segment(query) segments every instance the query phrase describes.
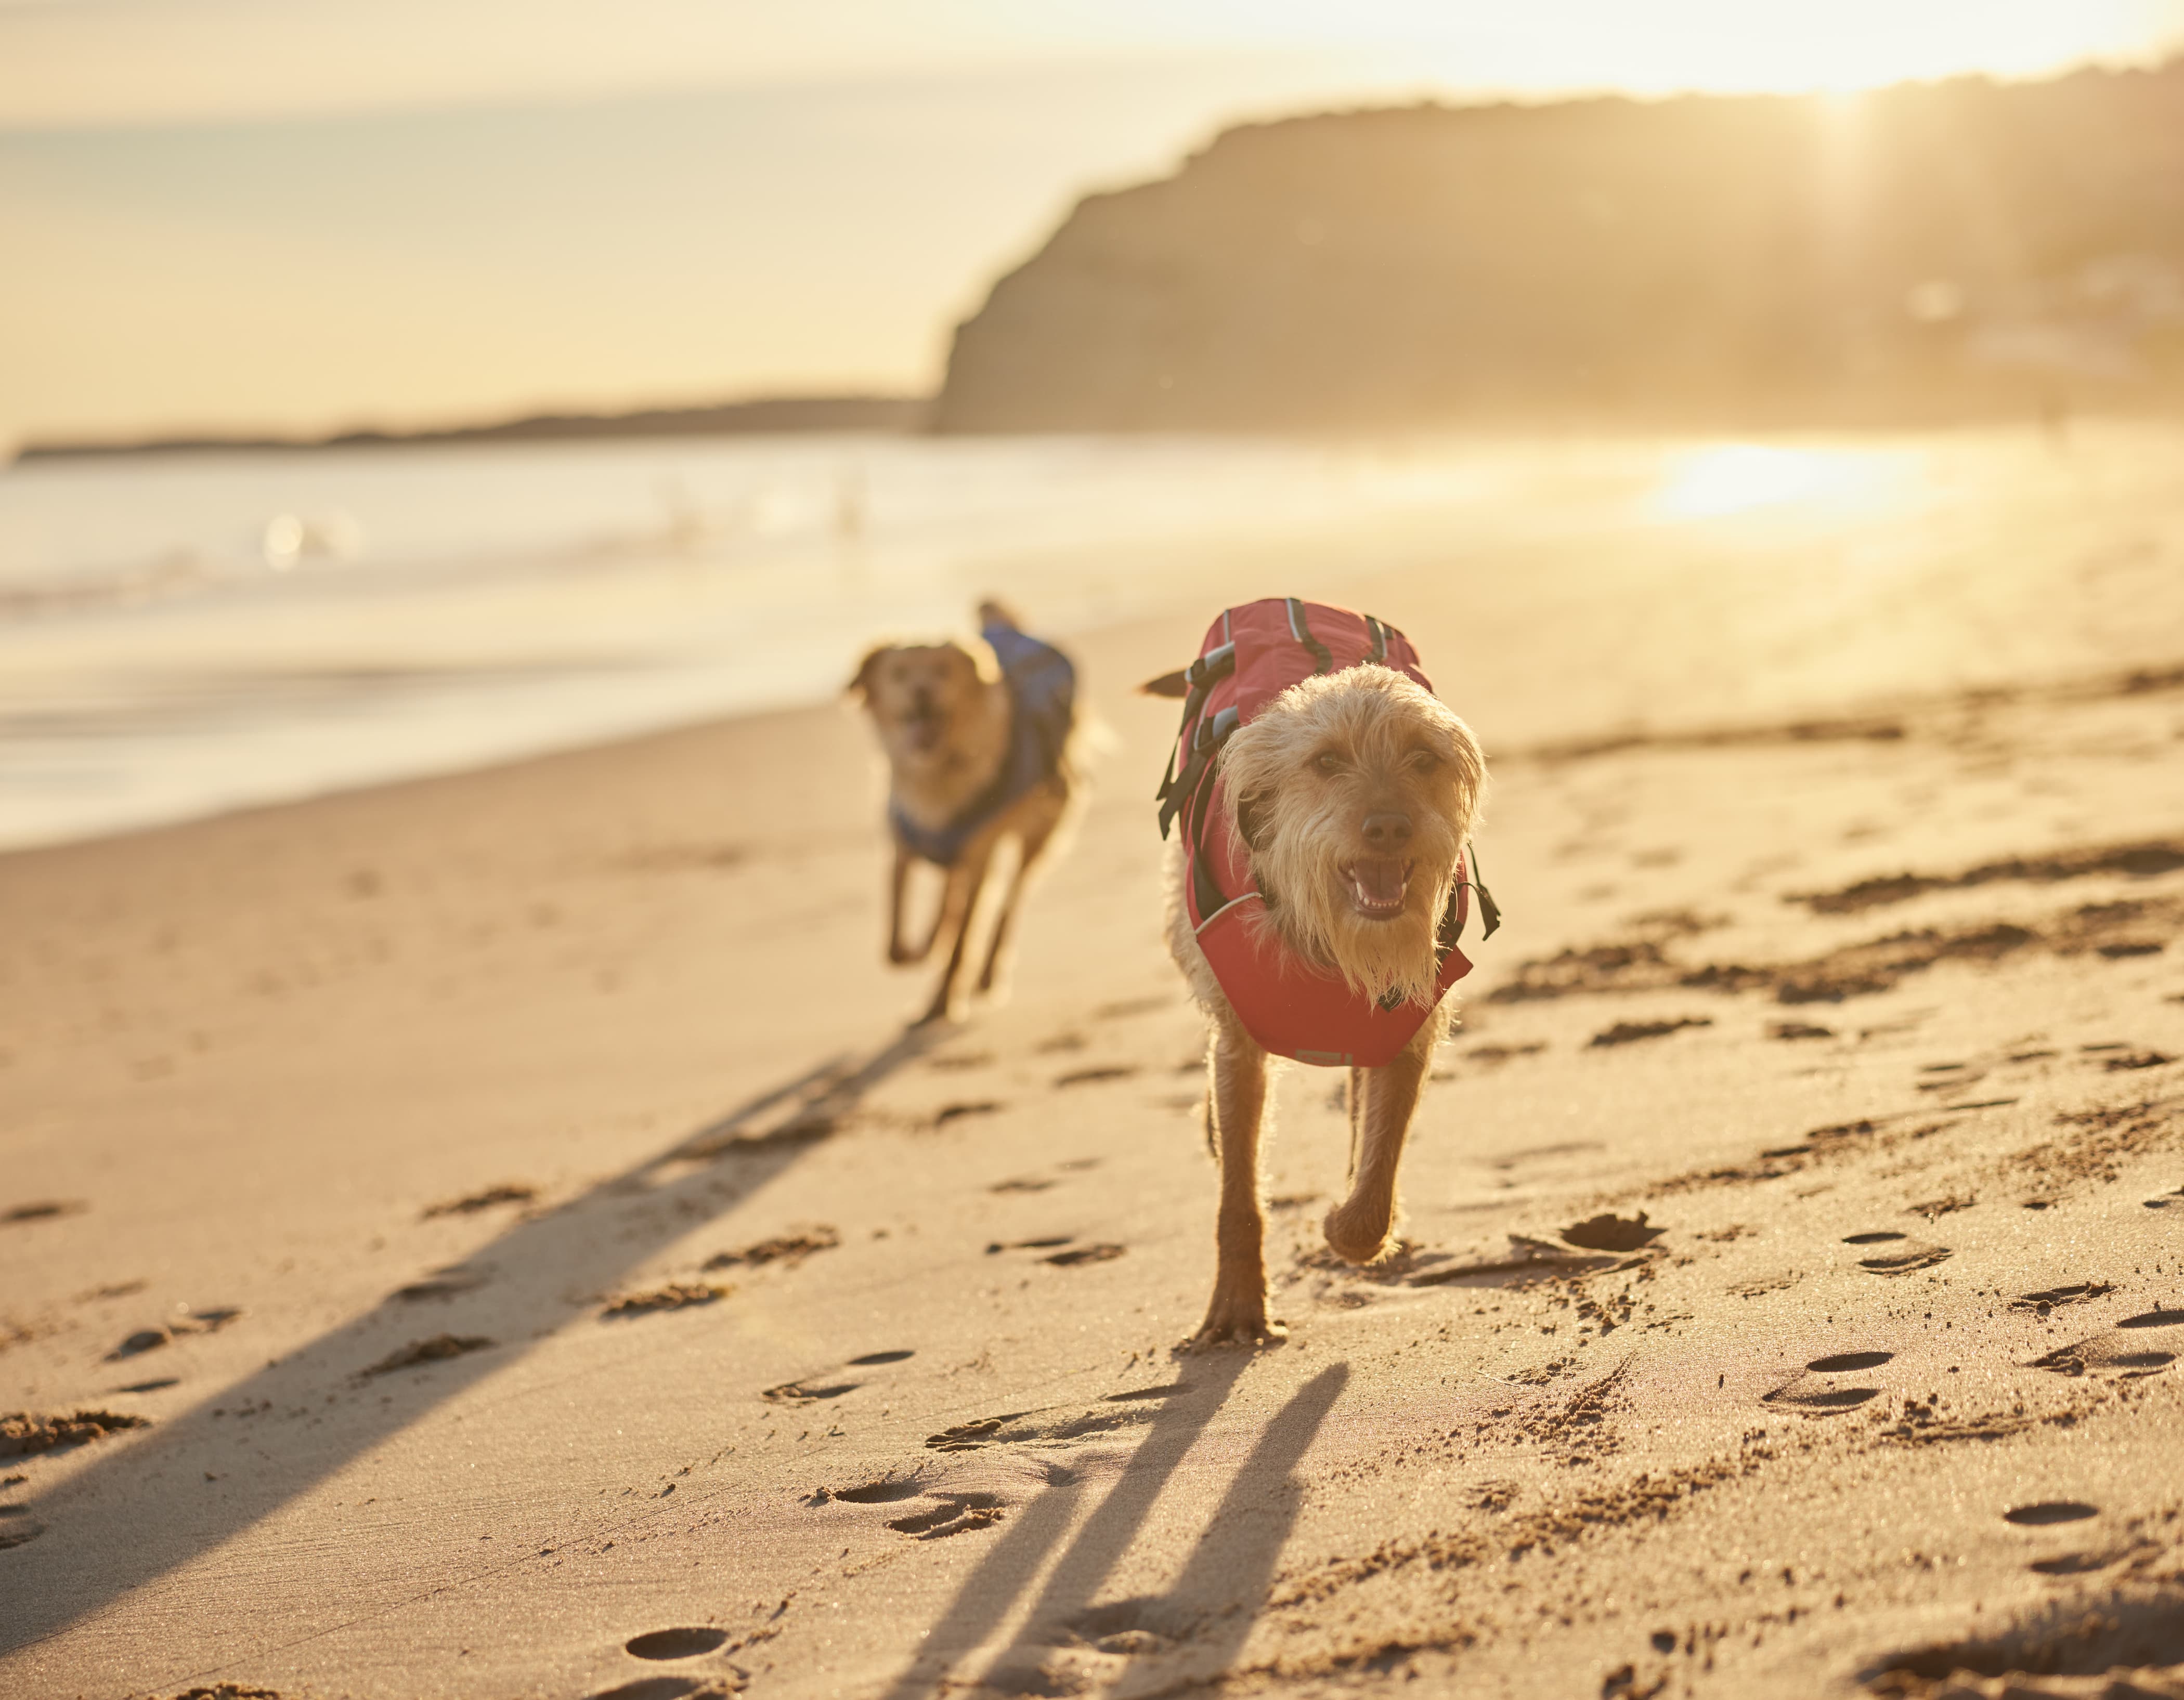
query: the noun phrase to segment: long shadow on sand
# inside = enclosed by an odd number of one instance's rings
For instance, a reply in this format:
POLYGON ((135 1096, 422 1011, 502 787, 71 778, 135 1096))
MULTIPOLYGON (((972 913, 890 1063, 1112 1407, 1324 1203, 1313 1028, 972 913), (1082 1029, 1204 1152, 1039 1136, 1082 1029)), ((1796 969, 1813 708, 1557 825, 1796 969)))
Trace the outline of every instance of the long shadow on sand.
POLYGON ((1144 1628, 1178 1644, 1172 1656, 1142 1652, 1113 1686, 1124 1694, 1146 1686, 1165 1690, 1178 1681, 1209 1681, 1225 1671, 1245 1642, 1270 1590, 1274 1569, 1303 1503, 1303 1486, 1292 1475, 1350 1376, 1346 1364, 1322 1372, 1297 1392, 1267 1428, 1234 1479, 1182 1570, 1163 1596, 1145 1601, 1124 1601, 1084 1614, 1085 1628, 1098 1629, 1112 1619, 1123 1628, 1144 1628))
MULTIPOLYGON (((1349 1378, 1346 1365, 1331 1366, 1300 1390, 1273 1419, 1234 1478, 1220 1508, 1173 1587, 1165 1595, 1095 1603, 1098 1593, 1154 1510, 1178 1466, 1223 1405, 1250 1359, 1243 1353, 1208 1361, 1206 1374, 1162 1407, 1112 1488, 1056 1558, 1015 1637, 993 1663, 979 1686, 1000 1692, 1041 1695, 1063 1692, 1045 1664, 1057 1647, 1095 1647, 1118 1636, 1178 1652, 1150 1662, 1163 1680, 1181 1669, 1200 1679, 1222 1671, 1248 1634, 1302 1499, 1291 1474, 1349 1378)), ((1027 1506, 965 1583, 912 1663, 890 1690, 887 1700, 916 1700, 945 1687, 952 1664, 976 1648, 1007 1617, 1028 1584, 1076 1522, 1084 1489, 1078 1474, 1058 1465, 1048 1489, 1027 1506)))
POLYGON ((121 1596, 208 1553, 345 1467, 580 1316, 654 1252, 761 1190, 853 1112, 866 1093, 937 1042, 936 1030, 912 1029, 869 1056, 838 1058, 752 1099, 653 1157, 562 1205, 519 1222, 460 1264, 448 1296, 417 1303, 396 1297, 169 1420, 58 1486, 37 1503, 45 1536, 0 1555, 0 1653, 22 1649, 94 1615, 121 1596), (416 1337, 443 1335, 502 1342, 410 1371, 362 1381, 359 1374, 416 1337))

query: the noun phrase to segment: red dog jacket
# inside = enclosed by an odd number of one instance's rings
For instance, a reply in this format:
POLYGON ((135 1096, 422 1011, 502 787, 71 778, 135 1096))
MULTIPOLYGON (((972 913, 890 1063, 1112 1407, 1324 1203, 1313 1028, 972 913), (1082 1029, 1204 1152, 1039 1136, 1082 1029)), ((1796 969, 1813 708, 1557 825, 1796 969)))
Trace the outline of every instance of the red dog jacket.
MULTIPOLYGON (((1379 1067, 1392 1061, 1412 1039, 1433 1006, 1373 1000, 1350 988, 1339 975, 1300 958, 1265 927, 1251 924, 1263 903, 1245 849, 1228 829, 1216 758, 1227 737, 1284 691, 1308 677, 1366 664, 1389 667, 1432 689, 1407 637, 1370 615, 1292 598, 1268 598, 1226 610, 1209 630, 1196 662, 1148 688, 1186 697, 1180 731, 1159 793, 1162 835, 1181 816, 1189 866, 1185 903, 1195 936, 1232 1008, 1254 1041, 1271 1053, 1316 1065, 1379 1067)), ((1473 857, 1459 858, 1456 885, 1440 926, 1440 959, 1435 1002, 1472 968, 1456 944, 1468 916, 1473 857)), ((1479 889, 1487 936, 1499 925, 1498 914, 1483 885, 1479 889)))

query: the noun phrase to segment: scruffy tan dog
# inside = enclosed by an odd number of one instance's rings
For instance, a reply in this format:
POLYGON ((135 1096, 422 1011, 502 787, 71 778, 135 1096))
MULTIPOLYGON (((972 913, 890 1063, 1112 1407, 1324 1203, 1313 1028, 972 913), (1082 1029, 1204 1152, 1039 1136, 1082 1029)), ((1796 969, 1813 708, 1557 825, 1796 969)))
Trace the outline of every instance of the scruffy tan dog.
POLYGON ((887 955, 896 966, 923 963, 944 934, 951 942, 950 956, 923 1021, 945 1019, 954 1005, 969 942, 970 921, 1000 843, 1013 836, 1021 847, 976 984, 979 993, 991 992, 1028 875, 1063 822, 1078 781, 1073 755, 1076 725, 1073 666, 1061 652, 1022 632, 1006 608, 989 601, 979 605, 980 636, 877 647, 864 658, 849 687, 870 714, 890 769, 889 820, 894 843, 887 955), (946 882, 931 926, 920 943, 905 942, 905 900, 911 865, 921 859, 941 868, 946 882))
MULTIPOLYGON (((1389 1008, 1405 1001, 1431 1007, 1409 1044, 1386 1066, 1349 1069, 1351 1190, 1324 1219, 1327 1243, 1348 1262, 1371 1263, 1390 1245, 1398 1165, 1430 1057, 1452 1017, 1437 987, 1439 931, 1487 785, 1483 753, 1464 721, 1407 676, 1369 664, 1308 679, 1284 692, 1230 736, 1220 756, 1225 818, 1206 826, 1235 834, 1265 902, 1249 924, 1268 929, 1280 945, 1389 1008)), ((1284 1330, 1268 1317, 1258 1159, 1269 1058, 1244 1028, 1199 943, 1184 902, 1190 853, 1181 835, 1170 847, 1167 871, 1167 931, 1171 951, 1209 1020, 1208 1135, 1222 1169, 1216 1285, 1199 1340, 1276 1339, 1284 1330)))

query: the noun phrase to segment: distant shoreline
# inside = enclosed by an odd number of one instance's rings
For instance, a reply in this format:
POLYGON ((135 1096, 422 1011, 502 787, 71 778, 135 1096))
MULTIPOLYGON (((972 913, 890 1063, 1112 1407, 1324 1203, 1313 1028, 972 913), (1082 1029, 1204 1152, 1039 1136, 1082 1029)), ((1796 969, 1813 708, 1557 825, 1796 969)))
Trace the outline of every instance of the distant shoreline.
POLYGON ((616 414, 543 414, 483 425, 410 431, 354 431, 317 437, 218 436, 181 436, 120 442, 26 442, 14 457, 16 464, 50 459, 201 452, 294 452, 361 447, 401 447, 464 443, 529 442, 729 434, 790 433, 854 431, 909 433, 924 430, 933 406, 928 397, 854 395, 767 397, 700 407, 646 409, 616 414))

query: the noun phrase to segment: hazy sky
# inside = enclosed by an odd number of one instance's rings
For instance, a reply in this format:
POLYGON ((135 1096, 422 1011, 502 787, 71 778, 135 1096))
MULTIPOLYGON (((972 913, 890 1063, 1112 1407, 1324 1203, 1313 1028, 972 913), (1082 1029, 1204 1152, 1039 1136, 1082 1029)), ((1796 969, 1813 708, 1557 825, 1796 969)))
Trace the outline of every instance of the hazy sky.
POLYGON ((1083 189, 1159 172, 1233 118, 1415 95, 1849 86, 1967 70, 2034 75, 2081 60, 2146 61, 2184 42, 2184 0, 1530 0, 1526 5, 1452 0, 0 0, 0 443, 19 436, 448 419, 545 404, 619 405, 784 389, 926 386, 936 378, 953 321, 974 307, 996 270, 1029 253, 1083 189))

